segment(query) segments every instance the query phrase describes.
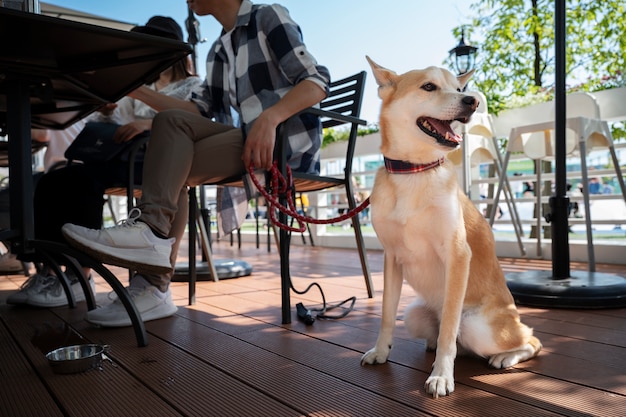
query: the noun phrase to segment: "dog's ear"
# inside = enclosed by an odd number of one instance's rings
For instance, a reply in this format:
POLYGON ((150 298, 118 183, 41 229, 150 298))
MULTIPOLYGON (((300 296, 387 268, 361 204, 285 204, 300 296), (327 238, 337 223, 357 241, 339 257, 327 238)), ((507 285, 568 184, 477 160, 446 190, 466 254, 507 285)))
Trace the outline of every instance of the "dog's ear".
POLYGON ((469 81, 469 80, 475 71, 475 69, 472 69, 472 70, 464 74, 457 76, 457 78, 461 86, 463 91, 464 91, 469 81))
POLYGON ((385 94, 385 90, 389 88, 394 87, 396 83, 397 74, 393 71, 387 69, 377 64, 368 56, 366 57, 372 69, 374 76, 379 87, 378 91, 380 99, 384 99, 385 94))

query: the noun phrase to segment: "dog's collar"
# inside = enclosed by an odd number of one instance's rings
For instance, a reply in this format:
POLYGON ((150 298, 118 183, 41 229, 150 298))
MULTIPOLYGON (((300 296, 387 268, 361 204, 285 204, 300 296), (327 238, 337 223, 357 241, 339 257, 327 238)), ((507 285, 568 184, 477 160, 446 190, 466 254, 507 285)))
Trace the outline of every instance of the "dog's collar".
POLYGON ((438 160, 427 164, 416 164, 409 162, 384 158, 385 168, 389 173, 406 174, 423 172, 433 168, 436 168, 444 163, 444 157, 438 160))

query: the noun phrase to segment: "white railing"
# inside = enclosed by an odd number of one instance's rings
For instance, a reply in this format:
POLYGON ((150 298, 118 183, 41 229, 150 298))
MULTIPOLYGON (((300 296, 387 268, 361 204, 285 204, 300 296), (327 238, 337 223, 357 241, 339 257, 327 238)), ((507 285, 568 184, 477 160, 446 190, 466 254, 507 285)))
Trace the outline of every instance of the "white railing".
MULTIPOLYGON (((590 196, 592 227, 599 235, 594 237, 595 257, 597 262, 626 264, 626 203, 616 186, 613 194, 596 195, 590 196), (611 236, 611 240, 602 238, 602 232, 611 236)), ((521 240, 527 255, 522 255, 511 226, 511 220, 507 218, 506 202, 501 199, 499 204, 503 209, 503 215, 494 223, 494 233, 497 243, 498 256, 517 257, 525 256, 551 258, 550 241, 528 237, 532 225, 545 226, 545 221, 541 219, 538 224, 534 211, 535 199, 518 195, 512 201, 520 211, 520 220, 524 234, 521 240), (539 250, 533 250, 539 245, 539 250)), ((375 133, 358 138, 353 165, 353 175, 360 181, 356 191, 369 195, 377 168, 383 164, 380 152, 380 133, 375 133)), ((310 225, 311 233, 316 246, 351 248, 355 247, 354 235, 349 225, 327 226, 310 225)), ((626 87, 594 93, 602 114, 612 121, 626 119, 626 87)), ((341 202, 342 189, 309 194, 309 213, 315 217, 326 218, 336 215, 338 210, 348 207, 341 202)), ((572 261, 588 261, 588 256, 584 231, 584 209, 579 214, 583 216, 570 218, 573 231, 578 232, 570 236, 570 257, 572 261)), ((334 143, 322 150, 322 170, 325 175, 343 175, 345 143, 334 143)), ((496 184, 498 178, 486 178, 480 175, 480 166, 470 169, 470 195, 478 197, 473 200, 479 209, 483 209, 491 200, 479 198, 481 188, 488 184, 496 184)), ((368 249, 383 249, 365 216, 363 220, 365 244, 368 249)), ((498 135, 520 122, 519 118, 509 113, 494 121, 498 135)), ((600 165, 607 156, 600 151, 592 151, 587 159, 590 166, 600 165)), ((615 146, 621 166, 626 160, 626 144, 618 142, 615 146)), ((593 176, 615 178, 615 170, 595 169, 593 176)), ((537 181, 534 175, 508 177, 512 181, 537 181)), ((574 182, 582 176, 580 171, 568 172, 568 180, 574 182)), ((459 184, 463 182, 462 160, 458 159, 459 184)), ((254 232, 244 232, 241 239, 248 240, 255 239, 254 232)), ((582 208, 582 197, 574 195, 571 200, 582 208)), ((554 179, 552 174, 542 174, 541 182, 554 179)), ((545 112, 551 104, 542 102, 539 113, 545 112)), ((482 155, 477 158, 479 165, 489 159, 482 155)), ((303 244, 301 238, 293 237, 292 244, 303 244)), ((525 109, 522 113, 531 115, 536 109, 525 109)), ((512 155, 512 160, 524 158, 523 155, 512 155)), ((579 164, 580 158, 573 158, 570 162, 579 164)), ((486 155, 493 155, 494 150, 490 149, 486 155)), ((471 134, 484 134, 473 130, 471 134)), ((540 201, 547 203, 547 196, 540 201)), ((255 223, 253 218, 248 223, 255 223)))

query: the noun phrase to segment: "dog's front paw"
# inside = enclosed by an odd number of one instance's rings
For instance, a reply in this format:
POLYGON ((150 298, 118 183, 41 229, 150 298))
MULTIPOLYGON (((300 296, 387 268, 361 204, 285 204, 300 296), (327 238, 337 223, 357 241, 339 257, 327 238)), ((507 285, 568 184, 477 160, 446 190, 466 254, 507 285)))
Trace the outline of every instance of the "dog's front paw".
POLYGON ((382 364, 386 362, 388 358, 390 351, 391 346, 382 348, 377 346, 371 349, 364 354, 361 359, 361 365, 365 365, 368 364, 372 365, 377 364, 382 364))
POLYGON ((435 376, 431 375, 425 382, 425 386, 426 392, 430 394, 435 398, 437 398, 441 396, 445 396, 453 392, 455 387, 453 378, 449 378, 441 376, 435 376))

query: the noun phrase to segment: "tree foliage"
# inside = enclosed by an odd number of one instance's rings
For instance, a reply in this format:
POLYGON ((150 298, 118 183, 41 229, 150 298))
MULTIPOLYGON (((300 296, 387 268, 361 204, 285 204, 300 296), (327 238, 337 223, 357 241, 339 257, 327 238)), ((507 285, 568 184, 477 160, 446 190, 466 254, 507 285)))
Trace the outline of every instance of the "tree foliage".
MULTIPOLYGON (((328 128, 323 130, 322 146, 320 147, 324 148, 329 145, 336 142, 348 141, 350 133, 350 128, 342 128, 338 129, 328 128)), ((375 133, 379 131, 379 126, 376 124, 371 124, 364 127, 359 127, 357 131, 357 136, 365 136, 369 134, 375 133)))
MULTIPOLYGON (((485 93, 489 101, 490 111, 497 114, 500 110, 519 106, 520 102, 551 99, 554 85, 554 0, 479 0, 470 6, 475 15, 471 20, 471 24, 459 26, 452 31, 459 38, 463 27, 470 42, 479 47, 476 70, 473 81, 477 88, 485 93)), ((622 0, 580 0, 567 2, 567 59, 566 68, 568 89, 589 91, 625 85, 623 73, 626 68, 626 37, 623 32, 626 25, 626 3, 622 0)))
MULTIPOLYGON (((495 114, 502 110, 553 99, 555 76, 555 22, 554 18, 555 2, 564 0, 477 0, 470 7, 475 14, 470 23, 456 28, 452 31, 458 38, 463 31, 473 45, 479 47, 475 75, 471 78, 477 89, 483 92, 487 98, 490 113, 495 114)), ((623 30, 626 25, 626 3, 622 0, 569 0, 566 9, 566 87, 569 91, 593 91, 626 85, 624 78, 626 67, 626 37, 623 30)), ((612 126, 614 138, 625 137, 624 124, 617 123, 612 126)), ((538 162, 534 170, 550 171, 550 162, 538 162)), ((541 186, 542 194, 550 195, 552 191, 549 180, 541 186)), ((533 227, 531 238, 538 231, 533 227)))

